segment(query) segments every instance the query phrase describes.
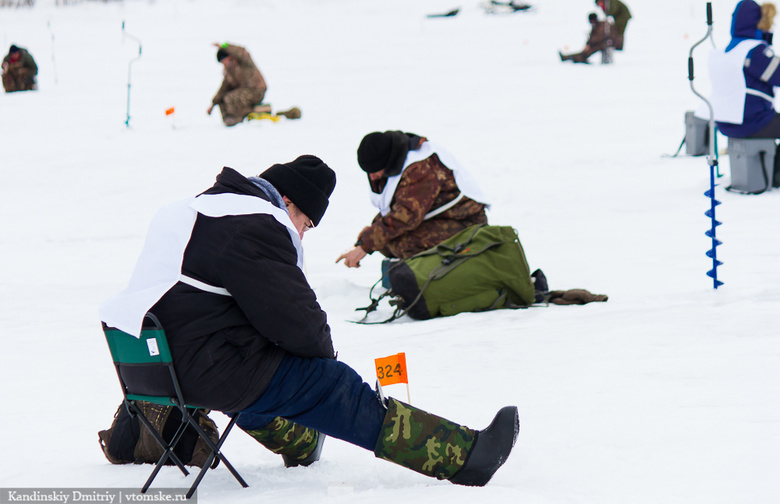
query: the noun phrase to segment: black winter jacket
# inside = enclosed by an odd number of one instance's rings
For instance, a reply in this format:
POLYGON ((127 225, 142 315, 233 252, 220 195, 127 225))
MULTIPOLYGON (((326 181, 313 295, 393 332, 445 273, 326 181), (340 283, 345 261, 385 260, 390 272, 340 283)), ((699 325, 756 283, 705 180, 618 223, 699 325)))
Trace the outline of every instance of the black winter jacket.
MULTIPOLYGON (((232 297, 206 292, 180 282, 170 289, 151 309, 161 322, 166 332, 177 371, 186 399, 193 404, 227 412, 240 411, 255 402, 267 387, 283 356, 287 353, 308 358, 335 358, 326 316, 297 264, 297 253, 287 229, 271 215, 259 214, 213 218, 198 214, 183 260, 182 273, 199 281, 229 290, 232 297)), ((236 171, 226 167, 206 194, 235 193, 268 199, 262 190, 236 171)))

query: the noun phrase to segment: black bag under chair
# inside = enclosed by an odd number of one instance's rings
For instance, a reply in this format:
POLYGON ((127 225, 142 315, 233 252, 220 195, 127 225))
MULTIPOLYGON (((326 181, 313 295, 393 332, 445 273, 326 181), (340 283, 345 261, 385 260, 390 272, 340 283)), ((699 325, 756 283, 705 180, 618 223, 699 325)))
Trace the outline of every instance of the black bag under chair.
MULTIPOLYGON (((111 464, 157 464, 164 451, 149 430, 144 427, 137 415, 132 415, 123 402, 119 405, 109 428, 98 432, 100 447, 111 464)), ((166 443, 170 443, 175 435, 182 420, 181 412, 175 407, 151 403, 139 400, 136 405, 162 436, 166 443)), ((174 453, 185 466, 203 467, 211 451, 195 430, 188 425, 179 441, 173 448, 174 453)), ((210 419, 206 410, 192 409, 190 411, 214 444, 219 442, 219 433, 216 424, 210 419)), ((170 457, 165 465, 176 465, 170 457)), ((212 468, 219 464, 219 459, 215 459, 212 468)))
POLYGON ((189 429, 194 430, 201 442, 205 444, 209 452, 195 480, 185 496, 191 498, 207 471, 221 461, 243 487, 249 486, 221 452, 221 447, 240 415, 235 414, 217 441, 213 442, 214 433, 203 420, 205 409, 197 405, 188 404, 182 393, 173 363, 167 340, 162 326, 155 316, 148 312, 144 320, 144 326, 139 338, 103 324, 103 330, 113 359, 124 397, 123 404, 130 418, 136 418, 152 437, 162 450, 162 454, 140 492, 145 493, 162 467, 170 460, 178 467, 185 476, 189 473, 176 450, 189 429), (155 428, 160 422, 147 416, 151 412, 160 413, 160 409, 149 408, 151 404, 177 409, 181 419, 172 436, 167 441, 164 433, 155 428))

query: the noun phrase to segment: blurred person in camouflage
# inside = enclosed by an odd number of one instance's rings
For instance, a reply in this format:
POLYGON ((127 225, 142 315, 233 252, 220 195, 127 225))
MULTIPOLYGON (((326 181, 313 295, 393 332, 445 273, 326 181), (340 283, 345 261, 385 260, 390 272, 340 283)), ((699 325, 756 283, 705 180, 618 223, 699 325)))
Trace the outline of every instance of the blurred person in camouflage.
POLYGON ((35 78, 38 72, 38 68, 33 58, 26 49, 11 45, 8 53, 4 58, 2 62, 2 82, 6 92, 25 91, 37 89, 35 78))
POLYGON ((611 39, 608 21, 599 21, 598 17, 595 13, 590 13, 588 19, 591 25, 591 30, 584 48, 580 53, 565 55, 559 52, 561 61, 572 61, 576 63, 588 63, 588 58, 594 53, 605 50, 608 46, 608 44, 611 39))
POLYGON ((353 248, 339 256, 336 262, 343 260, 346 267, 359 267, 362 259, 368 254, 378 251, 387 257, 404 259, 438 244, 470 226, 487 223, 486 199, 470 174, 463 169, 455 158, 437 145, 418 135, 399 131, 372 132, 363 138, 357 151, 358 163, 369 179, 372 202, 379 210, 371 225, 362 230, 353 248))
MULTIPOLYGON (((286 466, 306 466, 318 460, 325 435, 340 439, 373 452, 377 456, 422 474, 461 485, 484 486, 507 459, 514 445, 519 428, 518 410, 513 405, 500 409, 487 429, 476 431, 375 392, 351 367, 337 359, 327 318, 303 272, 302 237, 322 220, 336 183, 335 172, 316 156, 304 155, 289 163, 275 164, 256 177, 247 177, 225 166, 212 187, 197 196, 163 208, 154 219, 128 288, 100 306, 101 320, 130 334, 140 334, 144 315, 151 310, 165 329, 183 392, 196 404, 230 414, 241 413, 236 424, 261 444, 282 456, 286 466)), ((136 379, 147 382, 155 378, 139 369, 136 379)))
POLYGON ((632 16, 627 6, 619 0, 595 0, 595 4, 604 12, 606 16, 614 18, 614 32, 612 35, 613 46, 615 50, 622 51, 624 43, 624 34, 628 23, 632 16))
POLYGON ((224 78, 220 88, 212 100, 212 104, 207 110, 207 114, 211 114, 214 106, 219 105, 224 125, 233 126, 243 121, 246 116, 254 111, 262 112, 269 111, 268 107, 260 106, 267 89, 266 82, 246 49, 239 46, 227 43, 214 43, 217 48, 217 59, 224 67, 224 78))

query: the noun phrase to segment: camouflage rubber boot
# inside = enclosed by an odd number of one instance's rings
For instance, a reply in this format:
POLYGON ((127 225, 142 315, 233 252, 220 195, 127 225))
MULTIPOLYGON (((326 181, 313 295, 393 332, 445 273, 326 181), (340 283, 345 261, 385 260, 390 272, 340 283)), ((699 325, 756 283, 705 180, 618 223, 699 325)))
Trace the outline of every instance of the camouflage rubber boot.
POLYGON ((475 442, 462 469, 449 480, 453 483, 470 486, 485 486, 496 471, 503 465, 514 446, 519 429, 519 417, 517 408, 513 406, 501 408, 489 426, 485 429, 477 432, 475 442))
POLYGON ((286 467, 307 466, 319 460, 325 435, 313 429, 302 426, 277 416, 273 421, 261 429, 245 431, 273 453, 281 454, 286 467))
POLYGON ((403 466, 425 475, 441 479, 449 479, 456 475, 464 465, 476 439, 476 432, 396 400, 390 397, 387 402, 387 410, 375 448, 376 456, 403 466))

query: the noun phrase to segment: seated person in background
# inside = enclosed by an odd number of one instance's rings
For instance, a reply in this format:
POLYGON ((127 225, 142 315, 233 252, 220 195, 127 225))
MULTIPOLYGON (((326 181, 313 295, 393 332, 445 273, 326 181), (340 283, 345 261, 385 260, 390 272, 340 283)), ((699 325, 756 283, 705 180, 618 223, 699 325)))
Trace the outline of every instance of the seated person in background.
POLYGON ((599 21, 595 12, 588 15, 588 20, 592 27, 585 46, 581 52, 575 54, 565 55, 559 52, 561 61, 565 61, 570 60, 576 63, 588 63, 588 58, 594 53, 605 50, 611 40, 610 36, 610 32, 608 21, 599 21))
MULTIPOLYGON (((217 60, 224 65, 224 77, 222 85, 212 100, 212 104, 206 112, 210 115, 215 105, 219 105, 224 124, 228 126, 232 126, 243 121, 248 114, 254 111, 254 107, 262 102, 267 88, 266 82, 246 49, 242 47, 226 43, 222 44, 215 43, 214 45, 219 48, 217 52, 217 60)), ((264 108, 260 111, 268 111, 264 108)))
POLYGON ((2 61, 2 82, 6 92, 24 91, 37 89, 35 78, 38 72, 38 68, 33 58, 26 49, 11 45, 8 53, 2 61))
POLYGON ((774 54, 771 44, 771 29, 776 11, 774 4, 766 3, 760 6, 753 0, 743 0, 738 3, 732 16, 731 31, 732 38, 725 50, 712 51, 709 62, 710 77, 712 82, 711 101, 718 128, 725 136, 739 138, 780 138, 780 117, 774 107, 774 86, 780 86, 780 58, 774 54))
POLYGON ((343 260, 346 267, 360 267, 360 260, 377 250, 387 257, 404 259, 438 244, 459 232, 473 225, 487 223, 485 198, 473 179, 451 155, 423 137, 399 131, 371 132, 362 139, 357 152, 358 164, 368 175, 372 202, 379 210, 371 225, 362 230, 353 248, 340 256, 336 262, 343 260))

